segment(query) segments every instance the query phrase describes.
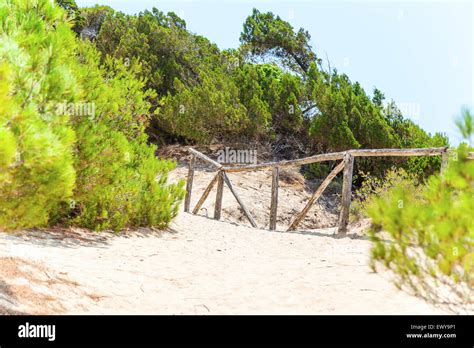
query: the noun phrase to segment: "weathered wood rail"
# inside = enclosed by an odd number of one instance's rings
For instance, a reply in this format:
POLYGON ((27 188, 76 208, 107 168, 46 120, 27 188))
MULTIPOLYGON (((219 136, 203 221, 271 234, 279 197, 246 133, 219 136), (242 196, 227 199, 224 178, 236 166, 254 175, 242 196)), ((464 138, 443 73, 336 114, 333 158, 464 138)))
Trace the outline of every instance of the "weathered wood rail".
MULTIPOLYGON (((221 214, 224 183, 228 187, 240 206, 252 226, 257 227, 256 222, 235 189, 226 173, 246 172, 272 169, 272 182, 269 230, 276 230, 278 200, 279 174, 281 168, 327 161, 341 161, 323 181, 316 191, 309 199, 302 211, 298 214, 289 226, 288 231, 295 230, 307 214, 312 206, 316 202, 333 179, 342 171, 343 175, 342 200, 338 226, 338 235, 344 236, 347 230, 352 192, 352 181, 354 161, 356 157, 383 157, 438 156, 442 157, 441 171, 443 172, 447 167, 450 150, 446 147, 436 148, 394 149, 361 149, 316 155, 299 159, 248 165, 234 166, 225 166, 217 162, 200 152, 192 148, 188 149, 191 155, 189 163, 188 176, 184 206, 185 211, 189 213, 196 159, 200 159, 211 165, 217 172, 204 191, 193 210, 192 214, 197 214, 213 188, 217 184, 214 214, 214 219, 220 220, 221 214)), ((468 159, 474 159, 474 152, 469 152, 468 159)))

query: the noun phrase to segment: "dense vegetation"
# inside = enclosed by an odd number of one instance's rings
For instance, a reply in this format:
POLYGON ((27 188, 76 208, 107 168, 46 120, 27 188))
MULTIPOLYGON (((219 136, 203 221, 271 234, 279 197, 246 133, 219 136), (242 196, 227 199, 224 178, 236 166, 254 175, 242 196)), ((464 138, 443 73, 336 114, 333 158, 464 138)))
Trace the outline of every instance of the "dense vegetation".
POLYGON ((0 3, 0 195, 0 226, 8 228, 32 227, 58 223, 74 224, 96 229, 120 229, 127 226, 165 226, 176 213, 177 204, 182 196, 182 185, 166 185, 166 174, 173 166, 172 162, 155 160, 154 147, 148 144, 145 132, 148 122, 149 99, 156 94, 146 89, 144 80, 136 75, 141 66, 134 64, 127 66, 121 60, 105 59, 101 64, 99 52, 91 43, 78 39, 67 20, 67 12, 47 0, 29 1, 25 0, 5 1, 0 3), (157 182, 156 175, 161 175, 157 182))
MULTIPOLYGON (((336 151, 353 148, 386 148, 448 146, 447 138, 441 134, 429 135, 410 120, 405 119, 394 103, 384 103, 384 94, 376 88, 370 97, 357 82, 352 82, 347 75, 338 73, 336 69, 325 70, 320 59, 310 45, 310 34, 303 29, 295 31, 289 23, 271 13, 261 13, 255 9, 245 22, 240 38, 241 46, 237 49, 223 51, 204 37, 188 32, 185 21, 173 13, 166 14, 156 9, 133 15, 127 15, 102 6, 82 10, 82 28, 78 31, 93 41, 102 54, 103 61, 107 56, 141 62, 140 76, 147 77, 146 87, 156 91, 156 97, 149 99, 152 105, 152 116, 148 132, 153 142, 160 143, 178 142, 186 144, 203 144, 223 142, 255 142, 272 144, 277 157, 294 157, 308 153, 336 151)), ((356 168, 379 175, 393 165, 402 166, 421 177, 432 173, 440 167, 439 157, 418 159, 377 161, 370 159, 358 161, 356 168)), ((329 170, 319 165, 309 171, 319 173, 329 170)))
POLYGON ((398 275, 398 284, 402 286, 407 285, 418 294, 438 303, 451 304, 463 304, 470 307, 474 306, 474 295, 472 290, 474 286, 474 225, 472 221, 472 212, 474 208, 474 161, 467 159, 468 150, 473 151, 471 139, 474 135, 472 114, 465 109, 463 118, 457 122, 462 134, 468 142, 461 144, 450 160, 447 170, 441 175, 432 175, 425 185, 416 185, 406 178, 393 183, 392 188, 379 192, 368 199, 365 204, 365 208, 373 223, 372 237, 375 242, 372 252, 372 257, 374 268, 380 262, 398 275))
MULTIPOLYGON (((255 11, 244 22, 239 48, 223 51, 207 39, 187 30, 185 21, 173 13, 166 14, 156 9, 128 16, 105 6, 79 8, 73 0, 56 0, 57 6, 46 0, 0 0, 0 110, 0 226, 14 228, 63 223, 98 229, 148 225, 164 226, 176 213, 177 205, 183 196, 181 185, 167 185, 167 174, 174 163, 154 159, 155 145, 178 142, 184 144, 206 144, 220 142, 258 143, 271 144, 276 157, 295 157, 309 153, 337 151, 352 148, 410 147, 444 146, 448 144, 446 137, 440 134, 430 135, 402 115, 393 102, 385 105, 383 93, 375 88, 370 97, 360 85, 335 69, 325 70, 321 60, 311 46, 309 33, 303 29, 295 30, 290 24, 274 14, 255 11)), ((380 176, 393 165, 404 167, 409 173, 423 178, 439 168, 439 158, 432 157, 399 161, 359 160, 356 169, 380 176)), ((307 167, 307 173, 319 176, 331 168, 321 165, 307 167)))

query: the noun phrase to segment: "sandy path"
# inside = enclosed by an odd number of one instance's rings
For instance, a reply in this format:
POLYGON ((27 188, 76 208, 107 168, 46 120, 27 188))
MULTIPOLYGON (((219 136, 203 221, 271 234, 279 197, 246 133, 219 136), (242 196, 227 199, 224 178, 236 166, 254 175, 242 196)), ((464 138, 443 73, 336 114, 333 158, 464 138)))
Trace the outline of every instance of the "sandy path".
MULTIPOLYGON (((305 231, 283 232, 293 217, 305 204, 312 191, 293 173, 296 179, 281 183, 277 231, 251 228, 228 190, 224 190, 222 222, 205 217, 212 216, 214 191, 197 216, 181 212, 171 225, 171 231, 165 232, 140 231, 118 236, 106 233, 98 234, 82 230, 71 230, 12 234, 0 233, 0 313, 139 314, 437 314, 444 313, 421 300, 396 289, 390 281, 390 274, 374 274, 368 266, 370 243, 359 230, 352 225, 351 238, 336 239, 332 237, 335 228, 312 230, 307 228, 334 226, 337 220, 337 204, 331 196, 322 196, 300 227, 305 231)), ((270 200, 270 173, 263 171, 259 172, 230 175, 234 185, 261 228, 267 225, 270 200)), ((196 172, 191 207, 195 204, 214 173, 200 170, 196 172)), ((183 165, 171 173, 170 180, 175 181, 186 176, 187 170, 183 165)))
POLYGON ((137 232, 129 236, 109 237, 104 240, 80 242, 74 239, 28 238, 0 233, 0 257, 16 257, 27 260, 36 268, 37 282, 28 282, 20 275, 3 278, 3 291, 0 283, 0 306, 14 311, 43 313, 138 314, 357 314, 433 314, 441 312, 422 301, 398 290, 387 280, 388 274, 373 274, 367 265, 370 242, 364 239, 336 239, 331 237, 333 229, 291 233, 266 231, 181 213, 171 226, 176 232, 142 234, 137 232), (28 296, 10 291, 20 285, 30 288, 29 302, 24 299, 28 296), (40 300, 39 293, 58 299, 47 306, 40 300))

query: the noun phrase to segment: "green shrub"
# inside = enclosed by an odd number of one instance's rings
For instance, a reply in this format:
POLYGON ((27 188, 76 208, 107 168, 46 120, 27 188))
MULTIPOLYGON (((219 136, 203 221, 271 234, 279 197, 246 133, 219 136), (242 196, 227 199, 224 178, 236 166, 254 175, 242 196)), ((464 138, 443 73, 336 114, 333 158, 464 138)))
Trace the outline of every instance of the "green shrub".
POLYGON ((176 79, 175 83, 176 95, 169 94, 163 100, 163 106, 160 113, 157 117, 161 130, 167 133, 172 134, 188 141, 196 143, 206 143, 236 139, 248 125, 248 120, 245 107, 239 104, 237 87, 230 81, 215 75, 213 76, 202 76, 202 84, 191 88, 186 87, 183 83, 176 79))
POLYGON ((178 205, 183 196, 183 182, 171 186, 166 183, 167 174, 174 166, 173 162, 156 160, 155 147, 148 144, 145 129, 148 123, 149 99, 154 97, 154 93, 144 89, 146 81, 136 77, 142 67, 137 63, 129 64, 106 57, 102 66, 100 62, 100 55, 92 44, 78 40, 72 32, 65 12, 47 0, 30 1, 26 0, 10 1, 0 0, 0 57, 4 63, 0 66, 0 227, 17 228, 48 225, 56 223, 72 224, 95 229, 118 229, 135 226, 165 226, 176 214, 178 205), (92 105, 87 114, 60 105, 92 105))
POLYGON ((474 262, 474 225, 472 221, 472 213, 474 209, 474 161, 466 159, 468 148, 465 144, 460 146, 444 175, 433 175, 420 192, 409 186, 397 185, 392 189, 371 200, 367 208, 368 215, 372 218, 373 224, 382 228, 386 232, 379 233, 373 228, 371 233, 374 243, 372 251, 372 265, 376 269, 377 261, 381 262, 398 276, 397 283, 400 287, 406 285, 419 295, 436 302, 470 305, 474 304, 473 288, 474 284, 473 270, 474 262), (387 233, 389 240, 384 240, 387 233))
POLYGON ((151 11, 145 11, 137 15, 127 15, 117 12, 110 12, 104 19, 95 43, 104 56, 109 55, 114 57, 134 61, 139 58, 143 65, 139 75, 147 78, 146 87, 154 90, 157 95, 149 99, 152 104, 153 118, 148 130, 156 142, 173 141, 178 140, 185 143, 205 143, 235 139, 250 129, 248 113, 253 111, 260 105, 252 105, 254 109, 248 111, 239 99, 239 89, 231 78, 224 60, 224 56, 216 46, 203 37, 193 34, 186 30, 186 23, 174 13, 165 14, 154 7, 151 11))
POLYGON ((366 173, 360 172, 356 179, 355 175, 353 179, 361 180, 362 182, 361 186, 355 190, 350 208, 351 220, 356 220, 367 217, 367 213, 366 210, 373 200, 385 194, 393 188, 399 186, 405 187, 415 190, 419 190, 419 183, 416 175, 407 172, 402 168, 391 167, 382 178, 366 173))
POLYGON ((166 226, 177 213, 179 203, 183 196, 183 183, 168 185, 166 181, 167 174, 176 165, 172 162, 155 160, 155 146, 148 145, 145 130, 149 120, 149 99, 155 97, 155 93, 145 89, 146 80, 137 78, 142 66, 135 61, 127 62, 106 57, 102 66, 100 56, 92 44, 83 41, 78 49, 80 64, 76 66, 76 74, 82 82, 83 99, 95 105, 95 115, 91 117, 79 117, 74 120, 77 135, 75 167, 77 171, 77 186, 74 192, 73 203, 70 207, 69 218, 71 223, 94 229, 112 229, 116 230, 129 226, 166 226))
POLYGON ((71 74, 71 67, 67 62, 71 61, 72 51, 63 47, 75 47, 75 37, 66 23, 64 12, 46 0, 32 1, 21 0, 17 1, 0 1, 0 60, 2 60, 0 98, 0 158, 0 226, 14 228, 39 226, 47 224, 50 216, 58 207, 61 202, 67 200, 72 196, 75 180, 75 172, 73 168, 73 153, 74 133, 67 116, 54 117, 56 104, 67 96, 74 87, 75 81, 71 74))
POLYGON ((313 163, 303 167, 303 170, 305 178, 311 180, 318 179, 322 179, 328 176, 331 171, 331 167, 329 164, 323 163, 313 163))

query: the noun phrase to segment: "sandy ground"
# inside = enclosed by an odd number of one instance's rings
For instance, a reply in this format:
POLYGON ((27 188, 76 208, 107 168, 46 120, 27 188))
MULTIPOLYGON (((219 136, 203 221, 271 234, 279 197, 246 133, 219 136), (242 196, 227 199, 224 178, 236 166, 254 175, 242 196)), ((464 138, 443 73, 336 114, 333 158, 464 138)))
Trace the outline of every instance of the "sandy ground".
MULTIPOLYGON (((74 239, 41 238, 0 234, 0 257, 10 257, 20 269, 6 278, 2 274, 0 306, 7 313, 134 314, 397 314, 434 314, 443 312, 418 299, 398 290, 390 283, 388 274, 374 274, 367 266, 369 243, 364 237, 336 239, 331 236, 332 229, 290 233, 259 230, 182 213, 171 226, 176 232, 135 232, 129 236, 111 237, 101 240, 78 241, 74 239)), ((5 273, 5 259, 1 259, 1 272, 5 273)))
MULTIPOLYGON (((107 233, 99 234, 82 230, 31 231, 12 234, 0 233, 0 313, 66 314, 438 314, 446 312, 397 289, 391 282, 389 273, 373 273, 368 265, 370 243, 364 235, 362 228, 352 227, 348 237, 341 239, 333 238, 334 228, 304 229, 294 232, 284 232, 291 216, 305 205, 305 200, 311 193, 297 179, 282 185, 281 202, 277 232, 263 229, 268 221, 269 191, 270 179, 261 185, 262 177, 249 177, 233 175, 231 179, 254 215, 261 230, 249 227, 228 190, 224 190, 223 221, 216 221, 203 215, 212 216, 213 192, 199 216, 181 212, 171 225, 169 231, 134 231, 118 236, 107 233)), ((337 215, 331 198, 323 197, 322 202, 314 208, 305 224, 333 225, 337 215)), ((201 172, 196 174, 193 206, 211 177, 211 173, 201 172)), ((186 169, 178 168, 170 179, 175 180, 185 175, 186 169)), ((254 175, 269 176, 268 172, 254 175)))

